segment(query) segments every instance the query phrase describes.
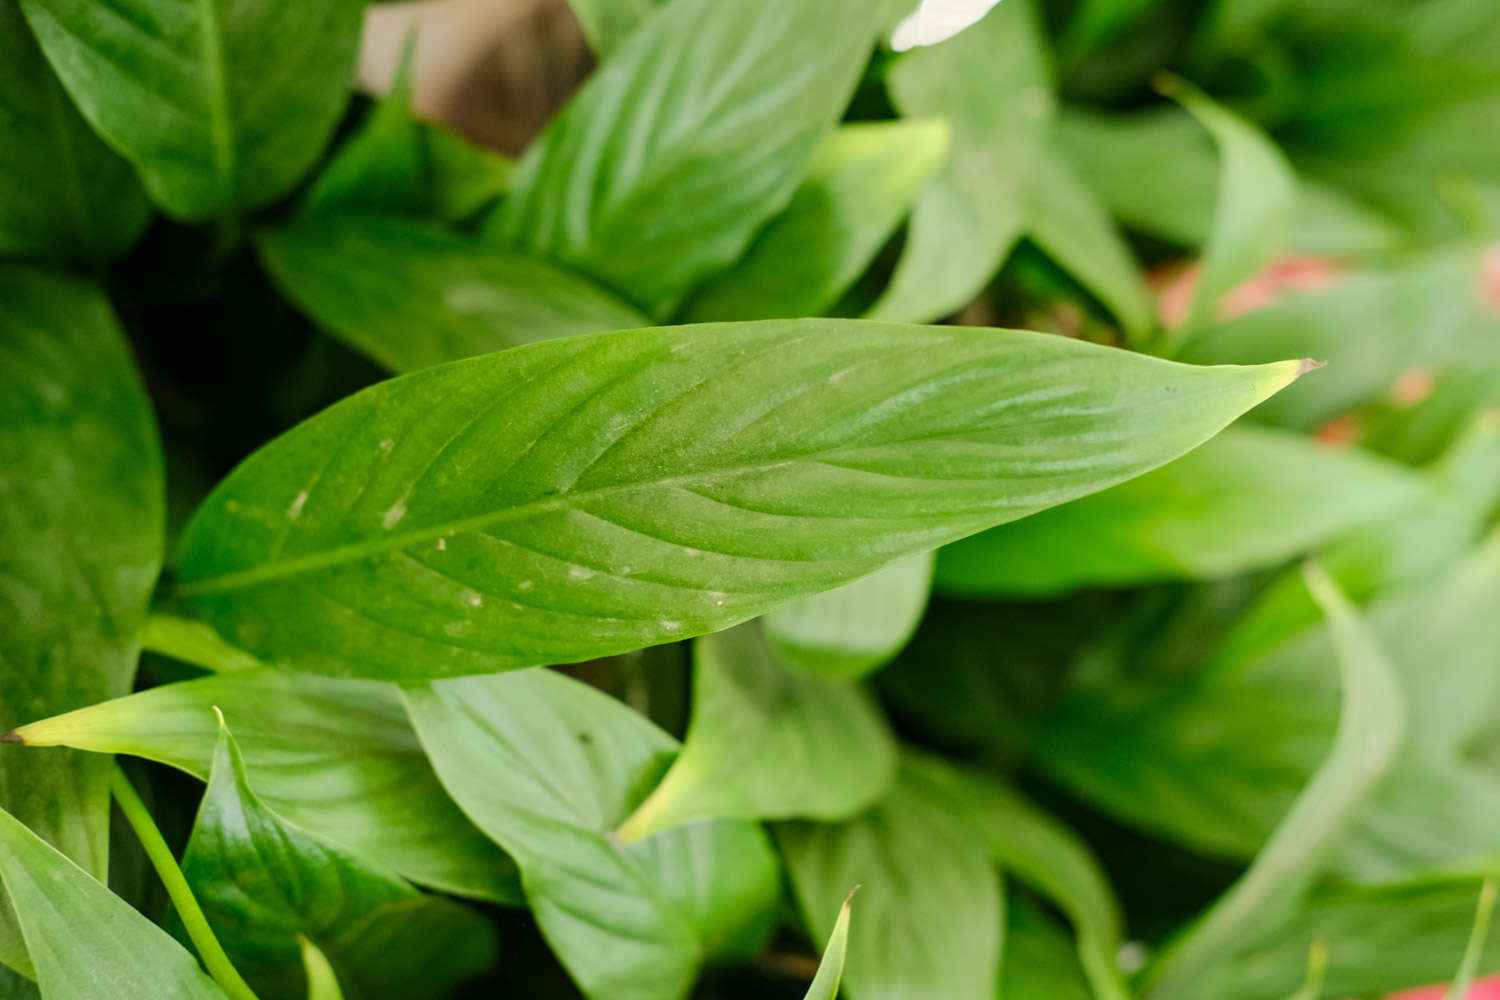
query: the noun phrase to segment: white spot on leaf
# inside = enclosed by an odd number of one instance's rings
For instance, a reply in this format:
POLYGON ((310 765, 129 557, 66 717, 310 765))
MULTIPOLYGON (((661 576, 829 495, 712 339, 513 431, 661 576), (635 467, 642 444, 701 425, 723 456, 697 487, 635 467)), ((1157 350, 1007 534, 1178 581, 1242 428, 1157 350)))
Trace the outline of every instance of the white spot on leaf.
POLYGON ((466 603, 473 607, 478 607, 482 605, 483 601, 483 597, 477 592, 471 590, 466 592, 464 596, 466 603))
POLYGON ((682 623, 678 621, 662 619, 658 621, 658 625, 663 631, 670 632, 680 631, 682 627, 682 623))
POLYGON ((569 575, 573 580, 582 581, 590 579, 595 575, 595 571, 586 567, 575 565, 570 568, 569 575))
POLYGON ((437 541, 436 546, 439 551, 446 551, 447 546, 446 539, 440 537, 437 541))
POLYGON ((517 589, 524 592, 532 589, 534 585, 533 581, 528 579, 520 581, 517 585, 517 589))
POLYGON ((296 520, 300 515, 309 497, 308 491, 303 490, 293 499, 286 512, 286 517, 290 520, 296 520))
POLYGON ((891 48, 898 52, 921 46, 935 45, 948 39, 981 20, 1000 0, 922 0, 921 4, 898 24, 891 38, 891 48))

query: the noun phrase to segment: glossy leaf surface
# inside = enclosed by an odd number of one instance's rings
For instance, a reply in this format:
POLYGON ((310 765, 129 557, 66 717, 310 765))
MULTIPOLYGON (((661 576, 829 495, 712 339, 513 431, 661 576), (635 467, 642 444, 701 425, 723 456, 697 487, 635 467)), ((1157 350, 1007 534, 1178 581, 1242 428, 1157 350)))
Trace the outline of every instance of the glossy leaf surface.
POLYGON ((179 569, 185 592, 224 636, 255 654, 317 672, 392 678, 455 675, 585 659, 722 629, 789 600, 867 575, 890 561, 1127 479, 1176 457, 1297 376, 1297 361, 1254 369, 1194 369, 1053 337, 1009 331, 892 326, 855 321, 808 320, 650 329, 552 341, 424 371, 366 389, 301 425, 249 459, 205 502, 184 537, 179 569))
POLYGON ((110 997, 122 1000, 224 1000, 225 995, 199 967, 196 959, 151 922, 8 813, 0 809, 0 844, 5 856, 0 871, 34 964, 41 1000, 79 1000, 86 997, 110 997))
POLYGON ((645 21, 586 84, 520 161, 492 232, 497 240, 552 258, 602 282, 660 320, 670 315, 698 283, 739 259, 760 227, 787 203, 818 148, 840 116, 874 43, 878 5, 860 0, 674 0, 645 21))
POLYGON ((618 833, 626 841, 707 819, 844 819, 875 803, 896 773, 896 742, 873 701, 858 685, 799 674, 780 662, 758 625, 752 623, 694 641, 693 711, 685 745, 663 780, 618 833))
POLYGON ((407 372, 545 339, 646 325, 643 315, 590 282, 542 260, 488 246, 429 222, 387 215, 335 214, 305 217, 284 228, 262 233, 256 243, 269 272, 290 299, 336 336, 393 372, 407 372), (392 272, 400 272, 401 281, 391 281, 392 272))
POLYGON ((586 996, 600 1000, 662 1000, 686 995, 701 961, 713 952, 742 953, 763 935, 778 896, 777 867, 763 832, 751 823, 706 822, 626 846, 611 836, 679 750, 676 741, 620 702, 575 680, 543 669, 435 682, 406 689, 412 720, 444 784, 472 819, 517 860, 530 907, 549 944, 586 996))
POLYGON ((217 742, 216 705, 232 720, 245 754, 248 778, 267 808, 313 834, 348 847, 367 863, 420 883, 461 895, 499 902, 519 902, 514 867, 461 813, 441 787, 408 722, 397 691, 386 684, 346 681, 262 669, 248 670, 164 686, 20 728, 16 734, 26 743, 41 746, 65 745, 98 752, 130 754, 165 763, 207 781, 217 742))
MULTIPOLYGON (((6 387, 0 393, 0 655, 5 681, 0 686, 0 724, 8 727, 126 693, 132 682, 146 607, 163 555, 163 492, 160 447, 150 407, 125 341, 102 294, 89 283, 32 270, 0 267, 0 365, 6 387)), ((108 861, 109 760, 75 753, 30 754, 0 746, 0 805, 97 877, 104 877, 108 861)), ((0 898, 0 961, 28 972, 25 954, 0 898)))

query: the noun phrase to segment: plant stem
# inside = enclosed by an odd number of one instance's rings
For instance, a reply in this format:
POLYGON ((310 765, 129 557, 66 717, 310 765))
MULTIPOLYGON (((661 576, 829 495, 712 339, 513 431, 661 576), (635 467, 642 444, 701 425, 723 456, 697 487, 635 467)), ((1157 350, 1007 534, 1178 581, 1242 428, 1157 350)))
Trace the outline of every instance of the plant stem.
POLYGON ((111 786, 115 800, 134 831, 161 880, 208 972, 231 1000, 259 1000, 234 967, 214 935, 181 870, 145 805, 120 766, 115 764, 111 786))

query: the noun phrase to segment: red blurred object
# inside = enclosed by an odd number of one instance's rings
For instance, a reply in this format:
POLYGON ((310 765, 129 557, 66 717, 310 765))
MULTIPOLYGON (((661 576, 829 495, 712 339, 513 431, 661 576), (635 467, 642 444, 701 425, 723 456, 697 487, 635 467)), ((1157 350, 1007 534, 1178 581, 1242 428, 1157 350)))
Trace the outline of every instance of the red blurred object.
MULTIPOLYGON (((1470 988, 1464 1000, 1500 1000, 1500 975, 1475 982, 1470 988)), ((1393 994, 1386 1000, 1443 1000, 1448 987, 1441 985, 1393 994)))

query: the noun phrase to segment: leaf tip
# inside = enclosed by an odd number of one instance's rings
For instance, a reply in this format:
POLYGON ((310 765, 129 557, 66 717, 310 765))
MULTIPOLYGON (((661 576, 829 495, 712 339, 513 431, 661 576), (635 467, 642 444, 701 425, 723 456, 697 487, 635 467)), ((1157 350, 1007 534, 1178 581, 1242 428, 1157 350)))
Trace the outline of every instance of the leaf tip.
POLYGON ((1326 366, 1328 362, 1307 358, 1303 358, 1298 363, 1298 369, 1295 378, 1299 378, 1308 373, 1322 368, 1326 366))
POLYGON ((0 734, 0 744, 6 744, 25 745, 26 741, 19 731, 14 729, 0 734))

